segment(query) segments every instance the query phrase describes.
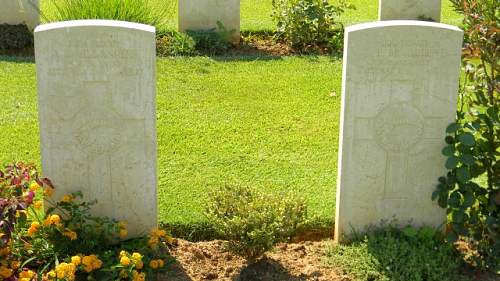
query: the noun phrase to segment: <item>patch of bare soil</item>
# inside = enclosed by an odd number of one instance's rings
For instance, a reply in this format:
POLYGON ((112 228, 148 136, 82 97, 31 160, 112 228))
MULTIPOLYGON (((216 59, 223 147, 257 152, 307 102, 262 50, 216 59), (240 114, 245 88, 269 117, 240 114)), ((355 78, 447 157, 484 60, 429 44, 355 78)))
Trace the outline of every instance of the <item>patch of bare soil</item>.
POLYGON ((325 241, 315 242, 303 242, 287 244, 279 244, 274 251, 266 254, 264 258, 253 264, 249 264, 245 259, 223 251, 223 241, 211 241, 194 243, 178 239, 178 245, 170 252, 176 261, 172 266, 174 270, 164 276, 161 280, 184 281, 200 281, 211 280, 234 281, 346 281, 350 279, 337 273, 334 269, 324 266, 322 260, 322 254, 329 242, 325 241))

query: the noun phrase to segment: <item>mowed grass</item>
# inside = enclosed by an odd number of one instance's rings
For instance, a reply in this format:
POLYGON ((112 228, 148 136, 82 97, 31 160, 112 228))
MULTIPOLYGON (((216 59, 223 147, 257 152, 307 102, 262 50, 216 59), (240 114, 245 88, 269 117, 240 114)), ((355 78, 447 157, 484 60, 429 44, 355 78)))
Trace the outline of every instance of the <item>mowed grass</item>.
MULTIPOLYGON (((271 19, 272 7, 272 0, 240 0, 241 29, 245 31, 276 30, 276 23, 271 19)), ((357 8, 353 10, 348 10, 338 19, 346 26, 358 23, 374 21, 378 18, 378 0, 348 0, 348 3, 352 4, 357 8)), ((458 25, 462 22, 459 14, 455 13, 449 1, 445 0, 442 3, 442 22, 449 24, 458 25)), ((158 5, 166 5, 172 9, 171 17, 170 21, 169 28, 173 30, 177 28, 177 0, 149 0, 158 5)), ((53 6, 54 1, 61 1, 59 0, 44 0, 42 3, 42 11, 49 15, 53 6)), ((332 3, 338 3, 338 0, 331 0, 332 3)))
MULTIPOLYGON (((340 98, 342 62, 334 57, 295 57, 273 58, 264 57, 227 59, 219 58, 196 57, 192 58, 164 58, 158 60, 157 79, 158 169, 160 222, 189 225, 203 221, 202 211, 207 191, 217 186, 228 184, 241 184, 254 186, 275 192, 295 190, 304 195, 313 214, 318 214, 321 220, 332 221, 334 216, 340 98)), ((0 61, 0 165, 18 160, 40 164, 37 103, 34 61, 22 61, 4 57, 0 61)), ((271 0, 242 0, 242 30, 274 29, 274 24, 269 16, 271 9, 271 0)), ((361 22, 377 20, 377 0, 352 0, 357 8, 346 13, 341 19, 346 25, 361 22)), ((443 2, 443 22, 460 24, 460 17, 452 12, 447 1, 443 2)), ((42 1, 43 9, 50 10, 49 1, 42 1)))
MULTIPOLYGON (((158 187, 160 222, 187 224, 203 221, 202 212, 207 190, 225 184, 238 184, 249 185, 275 192, 295 190, 305 197, 312 213, 318 214, 322 219, 332 220, 334 215, 335 185, 340 97, 331 93, 340 93, 341 73, 341 62, 337 59, 326 57, 290 57, 278 59, 246 58, 239 60, 228 60, 197 57, 193 58, 169 58, 159 59, 157 73, 158 187)), ((40 164, 35 71, 33 63, 21 63, 4 59, 0 64, 0 164, 20 160, 40 164)))

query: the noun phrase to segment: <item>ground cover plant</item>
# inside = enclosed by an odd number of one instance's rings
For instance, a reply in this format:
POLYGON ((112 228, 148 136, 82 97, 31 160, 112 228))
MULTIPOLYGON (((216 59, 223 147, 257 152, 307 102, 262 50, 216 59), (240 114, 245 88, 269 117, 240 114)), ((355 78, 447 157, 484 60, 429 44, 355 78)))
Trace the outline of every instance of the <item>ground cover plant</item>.
POLYGON ((422 280, 433 281, 455 281, 460 280, 459 271, 462 265, 458 253, 452 245, 445 243, 443 235, 431 228, 426 227, 419 229, 415 229, 409 226, 401 230, 391 225, 386 225, 372 231, 363 237, 358 237, 352 244, 331 246, 326 253, 328 263, 341 269, 356 280, 371 281, 418 281, 422 280))
POLYGON ((94 217, 90 213, 93 203, 83 201, 81 192, 65 195, 59 199, 52 198, 55 187, 49 179, 40 177, 33 166, 18 162, 10 165, 0 171, 0 279, 25 281, 38 280, 56 280, 60 281, 79 280, 154 280, 158 273, 165 270, 168 257, 168 248, 171 238, 164 230, 153 229, 150 235, 126 240, 128 233, 126 223, 103 217, 94 217))
POLYGON ((500 198, 500 115, 499 46, 498 31, 500 27, 497 2, 488 0, 453 0, 454 7, 464 15, 465 45, 463 52, 463 64, 465 73, 459 95, 459 103, 456 122, 451 124, 446 131, 446 140, 448 144, 442 151, 447 158, 446 167, 449 171, 446 176, 439 179, 439 184, 432 198, 438 201, 440 206, 447 209, 449 220, 447 235, 450 242, 454 242, 463 237, 475 253, 467 257, 471 264, 482 269, 488 268, 496 272, 500 272, 500 198))

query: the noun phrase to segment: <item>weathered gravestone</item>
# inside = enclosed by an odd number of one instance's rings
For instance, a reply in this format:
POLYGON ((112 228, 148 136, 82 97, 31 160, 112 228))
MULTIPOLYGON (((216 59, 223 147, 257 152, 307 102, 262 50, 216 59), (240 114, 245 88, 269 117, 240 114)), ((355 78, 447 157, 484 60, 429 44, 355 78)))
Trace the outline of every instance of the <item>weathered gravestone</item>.
POLYGON ((25 23, 30 29, 34 29, 38 25, 40 21, 39 10, 39 0, 0 0, 0 24, 5 23, 13 25, 25 23))
POLYGON ((60 199, 61 195, 81 190, 86 201, 97 199, 97 204, 93 209, 94 214, 115 218, 129 222, 129 234, 133 236, 148 231, 157 225, 155 95, 155 27, 127 22, 100 20, 82 20, 40 25, 35 30, 35 47, 39 102, 39 114, 41 138, 42 167, 45 175, 53 180, 56 187, 55 199, 60 199))
POLYGON ((379 20, 416 20, 420 19, 427 20, 431 20, 436 22, 440 22, 441 4, 441 0, 379 0, 379 20))
POLYGON ((367 226, 379 224, 381 220, 390 221, 395 218, 400 225, 410 222, 416 227, 424 225, 439 227, 445 222, 445 211, 430 199, 438 177, 445 174, 444 161, 441 151, 444 146, 443 138, 446 126, 454 120, 456 108, 462 38, 463 32, 456 27, 442 24, 417 21, 387 21, 350 26, 346 30, 344 60, 340 140, 335 235, 337 242, 347 238, 355 231, 364 231, 367 226))
POLYGON ((227 32, 232 32, 231 37, 232 42, 237 43, 239 42, 240 34, 240 0, 179 0, 178 9, 179 31, 184 32, 189 30, 194 31, 212 31, 219 30, 218 23, 219 21, 227 32))

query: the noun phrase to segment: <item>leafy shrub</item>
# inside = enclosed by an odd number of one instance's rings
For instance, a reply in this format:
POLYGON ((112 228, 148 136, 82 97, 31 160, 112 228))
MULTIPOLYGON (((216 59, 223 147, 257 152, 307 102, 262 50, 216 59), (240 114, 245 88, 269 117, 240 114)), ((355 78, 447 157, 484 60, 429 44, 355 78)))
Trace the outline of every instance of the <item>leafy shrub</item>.
POLYGON ((0 50, 17 50, 33 46, 33 35, 26 25, 22 24, 16 25, 0 24, 0 50))
POLYGON ((449 224, 447 230, 449 242, 456 242, 462 235, 477 253, 469 261, 474 265, 483 269, 488 268, 498 271, 500 267, 500 215, 499 211, 500 201, 500 101, 498 93, 500 88, 499 65, 499 25, 498 2, 493 0, 451 0, 456 10, 464 14, 465 44, 462 61, 465 74, 459 94, 459 105, 456 122, 447 127, 445 139, 448 145, 441 152, 447 157, 446 167, 449 171, 445 177, 439 178, 439 183, 432 197, 441 207, 446 208, 449 215, 449 224))
POLYGON ((273 11, 272 16, 277 23, 278 34, 293 47, 305 52, 322 48, 328 48, 337 50, 342 48, 343 34, 344 26, 336 20, 346 9, 354 7, 349 5, 343 0, 341 0, 337 6, 332 5, 326 0, 273 0, 273 11))
POLYGON ((198 52, 207 54, 212 55, 216 55, 221 54, 233 47, 232 40, 235 30, 227 30, 223 24, 219 21, 217 22, 218 28, 206 31, 196 31, 188 30, 187 33, 196 43, 195 45, 198 52))
POLYGON ((336 245, 329 248, 326 253, 328 263, 341 269, 352 276, 357 280, 378 281, 400 280, 405 281, 455 281, 459 280, 457 274, 460 265, 460 259, 453 247, 444 242, 444 237, 432 228, 426 227, 417 230, 409 226, 401 230, 392 226, 385 226, 367 234, 364 238, 347 245, 336 245))
POLYGON ((174 32, 169 33, 163 36, 157 40, 157 54, 160 56, 183 56, 194 55, 196 52, 196 43, 193 38, 188 35, 184 33, 174 32))
POLYGON ((306 222, 307 208, 304 202, 292 195, 278 196, 262 192, 254 188, 239 186, 225 186, 209 194, 209 201, 205 209, 206 216, 221 236, 228 240, 228 249, 236 254, 244 256, 253 262, 268 250, 272 249, 276 243, 288 240, 298 228, 306 222))
POLYGON ((113 219, 93 217, 89 213, 92 203, 81 202, 81 193, 74 193, 63 196, 61 200, 56 202, 51 199, 54 187, 49 179, 39 177, 33 165, 18 163, 8 166, 0 174, 0 280, 66 280, 137 280, 154 279, 155 274, 166 269, 165 265, 169 256, 167 245, 171 239, 164 230, 154 230, 147 236, 124 240, 128 234, 125 222, 118 222, 113 219), (43 211, 43 199, 50 206, 46 212, 43 211))
POLYGON ((118 20, 141 23, 151 25, 156 27, 159 35, 166 31, 168 23, 168 19, 171 18, 174 8, 171 1, 132 0, 52 0, 51 3, 52 6, 48 13, 43 15, 49 21, 60 21, 86 19, 101 19, 118 20))

